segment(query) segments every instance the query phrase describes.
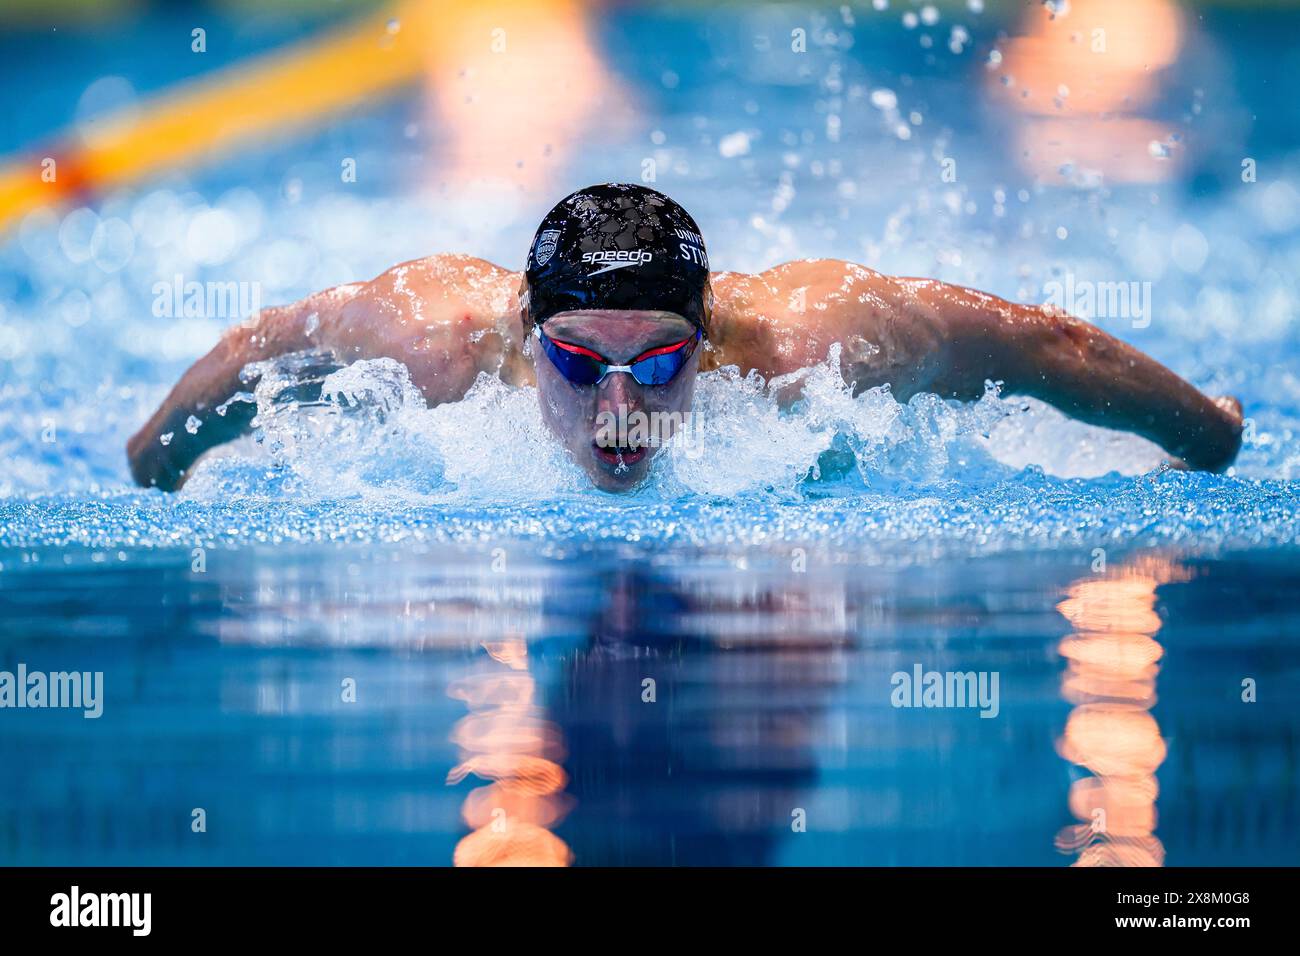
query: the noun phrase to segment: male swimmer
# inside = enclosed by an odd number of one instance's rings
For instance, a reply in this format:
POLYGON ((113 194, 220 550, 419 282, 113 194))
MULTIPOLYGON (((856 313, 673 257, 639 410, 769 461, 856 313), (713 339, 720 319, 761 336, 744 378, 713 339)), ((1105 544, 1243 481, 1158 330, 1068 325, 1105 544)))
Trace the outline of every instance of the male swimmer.
POLYGON ((933 280, 889 277, 852 263, 825 259, 790 262, 757 275, 711 271, 695 220, 667 196, 639 185, 604 184, 574 192, 550 210, 534 236, 523 276, 470 256, 437 255, 396 266, 369 282, 336 287, 291 305, 262 311, 231 330, 186 372, 159 409, 127 445, 131 471, 138 484, 172 490, 181 487, 200 454, 248 430, 254 409, 239 401, 220 416, 215 409, 241 389, 240 372, 247 364, 306 349, 330 349, 342 362, 387 356, 404 363, 429 405, 458 401, 484 371, 512 384, 535 384, 545 424, 600 489, 625 490, 645 479, 656 444, 610 442, 607 422, 689 413, 697 371, 731 365, 772 378, 824 361, 832 343, 841 343, 841 373, 856 391, 889 384, 900 402, 921 391, 969 401, 983 395, 986 380, 1000 381, 1006 393, 1034 396, 1085 422, 1139 433, 1195 469, 1220 470, 1232 463, 1241 445, 1241 405, 1230 397, 1211 399, 1145 354, 1059 309, 1019 304, 933 280), (192 415, 203 423, 193 434, 183 426, 192 415))

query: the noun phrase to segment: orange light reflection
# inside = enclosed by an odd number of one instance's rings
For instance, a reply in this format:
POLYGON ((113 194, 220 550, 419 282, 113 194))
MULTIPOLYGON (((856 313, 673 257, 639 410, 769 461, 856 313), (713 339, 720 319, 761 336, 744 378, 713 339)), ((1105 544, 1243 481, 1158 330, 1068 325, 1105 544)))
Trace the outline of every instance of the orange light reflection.
POLYGON ((568 778, 559 762, 566 756, 562 734, 557 725, 544 719, 542 709, 534 703, 536 684, 528 670, 527 642, 516 636, 483 645, 493 663, 507 668, 476 673, 451 684, 449 695, 466 703, 471 713, 456 723, 451 738, 461 748, 461 763, 448 774, 447 783, 454 786, 472 775, 492 782, 470 791, 462 806, 462 818, 473 831, 458 843, 452 858, 455 866, 568 866, 573 855, 566 843, 549 831, 571 811, 574 801, 564 790, 568 778))
POLYGON ((1022 22, 1027 34, 1002 43, 1000 68, 988 72, 992 95, 1021 114, 1016 133, 1018 157, 1024 170, 1051 182, 1068 169, 1071 182, 1088 182, 1099 176, 1111 181, 1154 182, 1170 176, 1180 162, 1181 152, 1170 149, 1171 125, 1140 115, 1159 93, 1162 71, 1177 59, 1185 30, 1180 12, 1170 0, 1073 0, 1066 15, 1054 17, 1040 4, 1031 5, 1022 22))
POLYGON ((597 114, 605 126, 625 120, 629 114, 627 90, 601 59, 586 22, 581 0, 496 0, 460 5, 429 4, 419 0, 405 5, 423 25, 422 36, 427 52, 425 87, 430 105, 429 123, 448 134, 436 163, 430 166, 430 179, 435 185, 460 186, 475 183, 498 189, 502 183, 529 193, 545 187, 554 171, 561 168, 589 120, 597 114))
POLYGON ((1071 785, 1068 808, 1079 823, 1064 827, 1055 838, 1058 851, 1075 854, 1074 866, 1163 866, 1165 849, 1156 835, 1158 786, 1155 775, 1168 750, 1150 709, 1156 702, 1155 685, 1163 649, 1155 639, 1162 623, 1155 609, 1156 589, 1163 584, 1187 579, 1190 575, 1176 563, 1162 557, 1151 557, 1111 573, 1077 581, 1057 608, 1077 630, 1062 640, 1058 649, 1069 664, 1062 678, 1062 695, 1074 706, 1057 747, 1062 757, 1092 773, 1071 785))

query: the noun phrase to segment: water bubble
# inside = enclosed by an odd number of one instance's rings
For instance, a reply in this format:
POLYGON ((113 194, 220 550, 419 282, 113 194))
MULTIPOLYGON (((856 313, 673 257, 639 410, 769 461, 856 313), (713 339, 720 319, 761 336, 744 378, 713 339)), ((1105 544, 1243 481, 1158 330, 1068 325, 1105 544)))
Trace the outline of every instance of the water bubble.
POLYGON ((269 290, 287 290, 298 286, 310 272, 313 265, 318 261, 320 252, 316 244, 306 240, 285 238, 274 241, 259 250, 265 267, 266 278, 262 282, 269 290))
POLYGON ((1266 229, 1274 233, 1284 233, 1300 226, 1300 192, 1290 181, 1279 180, 1267 185, 1255 204, 1256 211, 1266 229))
POLYGON ((59 252, 59 238, 60 220, 55 212, 48 208, 39 208, 24 217, 19 227, 19 241, 25 253, 34 260, 45 260, 59 252))
POLYGON ((231 213, 222 209, 204 209, 191 219, 185 236, 185 248, 188 255, 201 265, 215 265, 229 260, 239 246, 239 224, 231 213))
POLYGON ((1183 223, 1175 230, 1171 242, 1171 259, 1178 268, 1189 274, 1199 273, 1207 260, 1209 252, 1208 240, 1202 232, 1190 224, 1183 223))
POLYGON ((184 425, 186 432, 192 435, 197 434, 203 422, 194 415, 189 415, 184 425))
POLYGON ((74 115, 74 125, 83 141, 92 141, 103 132, 107 120, 129 124, 139 112, 138 97, 132 84, 122 76, 104 76, 92 82, 80 96, 74 115))
POLYGON ((0 304, 0 359, 8 361, 14 361, 26 351, 28 335, 18 324, 5 321, 6 317, 4 305, 0 304))
POLYGON ((173 431, 160 434, 159 439, 160 443, 164 446, 169 446, 174 436, 173 431))
POLYGON ((65 216, 59 230, 59 244, 66 258, 73 263, 81 263, 89 261, 92 256, 91 244, 100 220, 95 212, 82 206, 65 216))
POLYGON ((91 317, 91 301, 85 292, 79 289, 74 289, 65 294, 60 300, 58 306, 58 312, 63 321, 68 325, 74 328, 78 328, 86 324, 91 317))
POLYGON ((92 237, 90 247, 91 256, 98 267, 105 272, 110 273, 118 271, 123 268, 131 261, 135 251, 135 235, 130 225, 120 218, 111 218, 102 221, 97 225, 92 237))
POLYGON ((236 187, 224 193, 215 205, 216 209, 228 215, 233 224, 238 244, 243 245, 260 237, 263 233, 265 218, 265 211, 262 199, 253 191, 245 187, 236 187))
POLYGON ((151 192, 135 203, 131 211, 130 223, 137 240, 152 248, 160 248, 177 240, 184 227, 184 208, 180 200, 172 191, 163 189, 151 192))
POLYGON ((744 131, 737 131, 722 137, 718 144, 718 151, 722 157, 731 158, 748 154, 750 150, 750 135, 744 131))

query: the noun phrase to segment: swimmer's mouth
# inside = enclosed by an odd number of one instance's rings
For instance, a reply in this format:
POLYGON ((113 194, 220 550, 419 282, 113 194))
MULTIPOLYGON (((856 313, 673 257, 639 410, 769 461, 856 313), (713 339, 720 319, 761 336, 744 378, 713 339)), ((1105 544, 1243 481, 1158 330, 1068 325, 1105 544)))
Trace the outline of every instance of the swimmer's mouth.
POLYGON ((598 459, 607 464, 614 466, 621 464, 628 465, 636 464, 646 456, 648 450, 646 446, 603 446, 593 441, 592 447, 598 459))

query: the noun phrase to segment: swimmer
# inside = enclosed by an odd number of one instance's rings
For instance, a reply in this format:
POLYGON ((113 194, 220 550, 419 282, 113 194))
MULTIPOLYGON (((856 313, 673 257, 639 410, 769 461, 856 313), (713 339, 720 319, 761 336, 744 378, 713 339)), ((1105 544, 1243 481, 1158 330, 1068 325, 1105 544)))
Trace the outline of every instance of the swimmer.
POLYGON ((789 262, 757 275, 711 271, 696 222, 669 197, 640 185, 604 184, 574 192, 550 210, 533 238, 523 274, 466 255, 435 255, 396 266, 369 282, 339 286, 286 306, 261 311, 225 333, 217 345, 190 368, 127 447, 132 475, 141 486, 177 490, 205 451, 248 431, 255 408, 235 401, 220 416, 215 410, 244 387, 239 373, 248 364, 303 350, 328 349, 342 362, 388 357, 403 363, 430 406, 460 400, 482 372, 514 385, 535 385, 544 422, 597 488, 630 490, 645 478, 658 445, 637 429, 610 429, 610 421, 680 420, 690 410, 697 372, 730 365, 772 379, 824 361, 832 344, 841 343, 840 372, 856 392, 887 384, 902 403, 921 391, 966 401, 981 397, 987 380, 1001 383, 1004 394, 1032 395, 1085 422, 1142 435, 1191 468, 1218 471, 1232 463, 1241 445, 1242 410, 1235 398, 1210 398, 1156 361, 1088 323, 1053 307, 1015 304, 974 290, 927 279, 891 277, 845 261, 818 259, 789 262), (193 433, 184 426, 192 415, 203 424, 193 433))

